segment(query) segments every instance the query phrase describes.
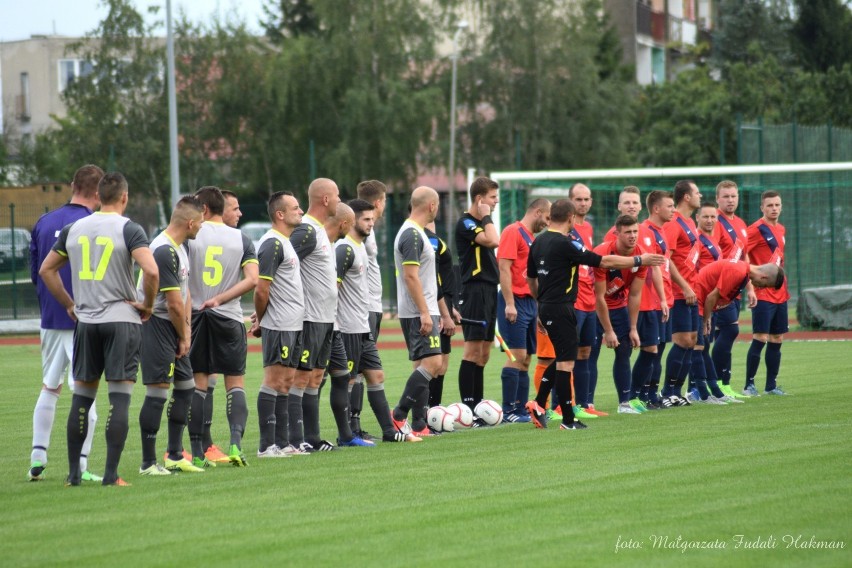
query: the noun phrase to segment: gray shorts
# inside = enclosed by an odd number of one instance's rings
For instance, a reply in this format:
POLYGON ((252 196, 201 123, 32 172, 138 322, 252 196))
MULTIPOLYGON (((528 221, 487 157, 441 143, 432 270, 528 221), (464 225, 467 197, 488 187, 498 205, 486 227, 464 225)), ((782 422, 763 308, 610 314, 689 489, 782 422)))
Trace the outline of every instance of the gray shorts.
POLYGON ((348 366, 347 350, 344 344, 341 332, 337 330, 333 331, 330 358, 328 366, 328 371, 334 371, 347 369, 351 370, 348 366))
POLYGON ((324 369, 328 366, 331 351, 333 327, 333 323, 321 323, 305 321, 303 325, 302 338, 302 352, 299 360, 298 369, 303 370, 324 369))
POLYGON ((242 322, 223 316, 212 311, 195 312, 192 315, 192 338, 190 350, 190 360, 193 371, 208 374, 218 373, 233 376, 240 376, 245 375, 247 351, 247 338, 245 326, 242 322))
POLYGON ((142 334, 141 363, 143 384, 169 383, 192 380, 193 376, 189 357, 176 358, 176 351, 178 343, 178 337, 171 321, 156 317, 152 317, 142 325, 142 334))
POLYGON ((97 324, 78 322, 74 331, 73 352, 73 373, 75 381, 90 382, 98 381, 104 374, 107 381, 135 381, 139 365, 142 325, 125 322, 101 323, 97 324))
POLYGON ((420 335, 420 318, 400 318, 401 327, 409 353, 409 360, 416 361, 430 356, 439 355, 442 353, 439 327, 440 317, 432 315, 431 317, 433 324, 431 334, 427 336, 420 335))
POLYGON ((302 351, 301 341, 302 331, 286 331, 272 330, 261 327, 262 352, 263 360, 263 367, 267 367, 275 365, 281 365, 287 367, 296 368, 302 351))
POLYGON ((353 377, 366 370, 382 370, 382 363, 378 353, 376 345, 371 333, 347 334, 342 334, 343 341, 348 357, 348 369, 353 377))

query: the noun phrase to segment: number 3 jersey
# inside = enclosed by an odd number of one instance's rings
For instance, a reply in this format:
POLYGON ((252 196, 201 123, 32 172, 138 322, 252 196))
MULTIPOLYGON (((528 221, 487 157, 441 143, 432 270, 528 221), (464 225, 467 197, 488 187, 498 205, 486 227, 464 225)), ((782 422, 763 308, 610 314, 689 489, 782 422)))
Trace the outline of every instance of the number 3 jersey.
MULTIPOLYGON (((206 301, 231 288, 242 280, 242 268, 249 263, 257 263, 257 257, 251 240, 238 229, 230 227, 222 223, 205 221, 195 239, 186 243, 189 253, 189 269, 191 277, 189 283, 193 311, 197 311, 206 301)), ((243 314, 239 297, 210 310, 227 318, 242 322, 243 314)))
POLYGON ((133 272, 132 250, 148 246, 147 236, 141 226, 116 213, 97 212, 62 229, 53 250, 69 259, 72 276, 72 289, 74 294, 77 318, 84 323, 105 323, 122 322, 142 324, 138 313, 127 301, 136 301, 136 290, 133 272))

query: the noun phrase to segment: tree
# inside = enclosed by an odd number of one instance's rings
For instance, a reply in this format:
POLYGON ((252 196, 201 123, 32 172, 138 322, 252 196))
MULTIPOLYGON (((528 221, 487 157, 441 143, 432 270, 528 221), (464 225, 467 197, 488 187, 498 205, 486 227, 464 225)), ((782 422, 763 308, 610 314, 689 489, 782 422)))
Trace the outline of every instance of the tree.
POLYGON ((269 0, 262 6, 266 19, 260 22, 267 36, 273 43, 282 43, 285 39, 298 37, 302 35, 315 35, 319 30, 319 22, 310 0, 269 0))
POLYGON ((824 73, 831 69, 839 70, 842 66, 852 60, 852 11, 844 0, 797 0, 798 17, 792 27, 793 46, 800 61, 805 69, 824 73))
POLYGON ((123 172, 133 190, 153 196, 161 203, 167 197, 169 170, 165 76, 165 52, 163 43, 151 39, 153 26, 148 26, 129 0, 107 0, 108 15, 83 41, 71 48, 93 64, 94 72, 86 77, 81 77, 67 88, 63 95, 67 108, 67 116, 57 120, 59 127, 54 141, 67 151, 69 164, 97 163, 123 172))
POLYGON ((460 71, 460 99, 463 103, 461 128, 462 152, 469 162, 489 170, 510 168, 537 169, 622 166, 628 161, 627 144, 632 107, 631 98, 632 87, 614 54, 611 25, 601 16, 602 6, 598 0, 584 0, 579 4, 566 0, 512 0, 498 3, 483 2, 482 53, 467 59, 460 71))
POLYGON ((737 63, 754 64, 760 61, 756 57, 771 55, 784 66, 791 66, 793 59, 789 38, 789 32, 791 24, 790 11, 786 1, 748 0, 720 0, 719 5, 719 16, 717 28, 713 35, 713 58, 716 65, 723 68, 727 64, 737 63), (758 45, 756 49, 751 48, 753 44, 758 45))

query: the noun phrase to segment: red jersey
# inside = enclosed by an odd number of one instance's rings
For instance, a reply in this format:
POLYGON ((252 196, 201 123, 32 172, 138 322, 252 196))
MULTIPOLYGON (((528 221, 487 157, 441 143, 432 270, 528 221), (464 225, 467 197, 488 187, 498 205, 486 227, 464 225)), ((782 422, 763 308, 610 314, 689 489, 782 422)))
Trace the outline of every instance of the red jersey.
MULTIPOLYGON (((595 311, 594 277, 594 271, 591 267, 581 264, 578 268, 579 274, 577 298, 574 305, 575 309, 590 312, 595 311)), ((584 222, 582 225, 574 223, 574 227, 569 235, 577 239, 581 240, 587 249, 593 250, 593 229, 590 223, 584 222)))
MULTIPOLYGON (((649 218, 640 224, 639 243, 645 252, 666 256, 666 262, 660 267, 663 279, 663 284, 666 295, 667 304, 670 308, 673 304, 671 273, 669 269, 670 256, 671 254, 665 234, 661 228, 653 224, 649 218)), ((642 295, 640 311, 655 311, 661 309, 661 302, 653 283, 652 278, 648 275, 642 295)))
MULTIPOLYGON (((627 307, 630 287, 635 278, 646 278, 648 268, 643 266, 626 269, 614 269, 594 268, 595 281, 606 281, 605 301, 610 310, 619 308, 627 307)), ((616 241, 604 243, 595 248, 594 252, 602 256, 611 255, 618 255, 616 241)), ((637 245, 629 256, 641 255, 644 251, 637 245)))
POLYGON ((722 251, 722 259, 729 260, 740 260, 744 257, 747 247, 748 238, 747 233, 747 225, 742 219, 735 215, 731 219, 727 218, 721 210, 717 210, 718 220, 713 232, 713 237, 722 251))
POLYGON ((707 265, 717 260, 724 260, 721 250, 717 241, 712 236, 708 236, 699 230, 697 234, 700 245, 699 250, 699 257, 697 267, 697 271, 699 272, 707 265))
MULTIPOLYGON (((692 219, 684 216, 676 210, 673 218, 662 227, 671 250, 671 261, 675 266, 682 277, 690 287, 694 288, 694 284, 699 254, 699 247, 698 232, 692 219)), ((683 291, 680 286, 673 285, 673 299, 684 299, 683 291)))
POLYGON ((747 284, 749 272, 749 262, 732 260, 719 260, 712 262, 704 267, 697 276, 694 290, 697 297, 700 315, 704 316, 704 304, 708 295, 715 289, 719 290, 720 296, 715 309, 723 308, 732 302, 739 295, 741 288, 747 284))
MULTIPOLYGON (((766 223, 760 219, 747 228, 748 242, 746 251, 749 255, 750 263, 758 265, 772 263, 784 267, 785 227, 779 223, 773 226, 766 223)), ((755 288, 756 299, 775 303, 783 303, 790 299, 786 277, 783 286, 778 290, 771 288, 755 288)))
POLYGON ((603 243, 614 242, 617 238, 617 231, 615 226, 613 226, 605 235, 603 239, 603 243))
POLYGON ((504 259, 511 260, 512 288, 513 295, 520 297, 530 296, 531 292, 527 283, 526 274, 529 251, 533 241, 534 237, 519 220, 504 228, 501 234, 497 252, 497 259, 504 259))

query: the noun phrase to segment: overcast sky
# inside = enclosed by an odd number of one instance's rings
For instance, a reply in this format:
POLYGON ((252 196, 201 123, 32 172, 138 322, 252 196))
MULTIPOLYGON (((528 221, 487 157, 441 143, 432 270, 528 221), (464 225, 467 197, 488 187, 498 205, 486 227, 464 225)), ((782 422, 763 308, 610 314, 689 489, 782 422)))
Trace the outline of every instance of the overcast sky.
MULTIPOLYGON (((11 41, 29 38, 32 34, 54 34, 69 36, 80 36, 94 29, 108 11, 99 0, 0 0, 0 41, 11 41)), ((180 10, 184 10, 193 21, 210 21, 215 14, 220 14, 223 18, 235 16, 247 23, 250 29, 260 31, 258 21, 263 15, 262 7, 266 0, 172 0, 173 19, 177 19, 180 10)), ((146 15, 148 6, 161 6, 160 19, 165 20, 165 0, 133 0, 137 10, 146 15)), ((161 35, 165 35, 164 27, 161 35)))

